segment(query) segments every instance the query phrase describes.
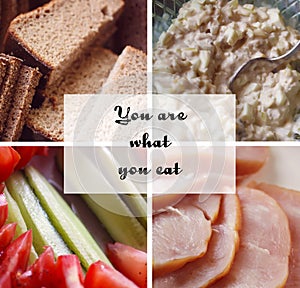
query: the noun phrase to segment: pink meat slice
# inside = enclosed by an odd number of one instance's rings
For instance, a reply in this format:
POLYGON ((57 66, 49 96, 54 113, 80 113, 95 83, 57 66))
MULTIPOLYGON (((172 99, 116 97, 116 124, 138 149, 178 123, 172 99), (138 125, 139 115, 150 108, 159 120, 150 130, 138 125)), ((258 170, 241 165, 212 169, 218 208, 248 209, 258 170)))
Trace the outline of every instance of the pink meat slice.
POLYGON ((177 270, 188 262, 200 257, 206 253, 207 247, 212 233, 211 222, 206 219, 202 211, 198 208, 191 205, 185 205, 184 203, 180 203, 173 208, 170 207, 168 211, 158 214, 153 217, 153 270, 155 275, 162 275, 177 270))
POLYGON ((202 210, 206 217, 208 219, 213 223, 215 222, 219 214, 221 201, 221 195, 219 194, 190 194, 185 196, 185 198, 181 201, 185 201, 185 203, 188 203, 202 210))
POLYGON ((287 281, 285 285, 286 288, 300 287, 300 192, 292 190, 282 188, 277 186, 264 183, 260 183, 254 186, 256 188, 263 191, 275 199, 283 209, 288 217, 290 230, 291 234, 291 251, 289 263, 289 273, 287 281))
POLYGON ((241 202, 242 212, 242 228, 240 232, 240 248, 236 255, 234 262, 230 271, 226 276, 212 286, 214 288, 247 288, 251 287, 262 288, 268 288, 283 287, 287 279, 288 275, 289 257, 291 245, 289 226, 287 216, 275 200, 264 192, 246 187, 238 188, 238 194, 241 202))
POLYGON ((211 240, 209 241, 208 250, 204 256, 187 264, 178 270, 160 277, 154 277, 153 283, 153 287, 158 288, 182 287, 186 288, 205 287, 214 282, 221 277, 228 273, 234 258, 239 242, 238 232, 240 225, 240 207, 237 195, 228 195, 222 197, 220 213, 216 223, 213 226, 213 231, 211 240))
POLYGON ((253 146, 255 147, 247 146, 239 146, 241 147, 236 147, 236 172, 237 180, 238 180, 247 176, 255 173, 262 168, 266 161, 269 155, 269 148, 267 147, 253 146))

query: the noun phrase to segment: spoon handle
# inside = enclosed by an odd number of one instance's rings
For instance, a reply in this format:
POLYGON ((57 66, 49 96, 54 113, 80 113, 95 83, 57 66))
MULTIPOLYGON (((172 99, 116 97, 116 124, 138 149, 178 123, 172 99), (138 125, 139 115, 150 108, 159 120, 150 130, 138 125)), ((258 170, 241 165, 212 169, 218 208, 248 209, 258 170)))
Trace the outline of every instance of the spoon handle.
POLYGON ((272 62, 275 61, 279 63, 280 63, 280 65, 291 60, 292 59, 296 56, 297 56, 298 52, 300 52, 300 41, 298 41, 298 43, 291 49, 283 55, 282 55, 278 57, 272 58, 272 62))

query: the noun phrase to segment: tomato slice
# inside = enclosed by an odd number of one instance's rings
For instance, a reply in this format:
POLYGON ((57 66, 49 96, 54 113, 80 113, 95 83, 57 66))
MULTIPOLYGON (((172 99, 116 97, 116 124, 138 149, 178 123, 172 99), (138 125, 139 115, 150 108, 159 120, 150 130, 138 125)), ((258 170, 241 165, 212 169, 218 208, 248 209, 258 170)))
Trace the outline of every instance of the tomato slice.
POLYGON ((0 193, 0 228, 2 227, 7 219, 8 215, 8 204, 4 193, 0 193))
POLYGON ((0 276, 0 287, 3 288, 11 288, 12 286, 10 274, 11 273, 8 272, 4 273, 4 274, 0 276))
POLYGON ((15 170, 21 169, 26 166, 26 164, 30 161, 32 157, 36 155, 40 155, 47 156, 48 154, 48 147, 30 146, 19 146, 14 149, 20 154, 21 158, 17 165, 16 164, 15 170))
POLYGON ((17 277, 17 287, 23 288, 27 287, 32 288, 39 288, 44 286, 47 287, 55 287, 54 282, 56 265, 55 267, 55 261, 53 249, 50 247, 46 247, 45 251, 41 254, 37 260, 31 265, 27 271, 17 277))
POLYGON ((15 232, 17 224, 15 223, 9 223, 11 224, 7 224, 1 227, 0 232, 0 252, 1 252, 10 244, 13 239, 15 232))
POLYGON ((147 288, 147 254, 144 252, 124 244, 116 242, 115 244, 109 243, 107 247, 108 248, 107 253, 109 259, 114 266, 114 267, 137 285, 142 288, 147 288))
POLYGON ((83 281, 84 277, 82 269, 80 265, 80 261, 76 255, 71 254, 69 255, 62 255, 58 257, 56 265, 56 282, 54 287, 59 288, 83 288, 83 281))
MULTIPOLYGON (((112 267, 105 263, 99 260, 91 265, 88 270, 85 280, 84 285, 85 288, 108 288, 106 287, 113 288, 137 288, 138 286, 118 271, 112 267)), ((130 265, 135 265, 131 263, 130 265)))
POLYGON ((4 181, 11 175, 20 159, 20 156, 17 151, 16 151, 11 147, 0 147, 0 182, 2 182, 4 181))
POLYGON ((15 279, 15 274, 24 272, 27 267, 31 248, 32 242, 32 234, 31 229, 21 235, 11 243, 6 248, 0 258, 0 278, 7 272, 11 274, 12 279, 15 279))

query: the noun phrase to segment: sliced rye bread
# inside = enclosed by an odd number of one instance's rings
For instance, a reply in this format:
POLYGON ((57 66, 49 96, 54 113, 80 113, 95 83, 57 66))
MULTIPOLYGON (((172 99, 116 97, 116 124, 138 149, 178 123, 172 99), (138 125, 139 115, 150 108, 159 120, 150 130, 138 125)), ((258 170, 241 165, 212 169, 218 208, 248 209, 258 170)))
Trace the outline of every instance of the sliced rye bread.
POLYGON ((26 14, 21 14, 12 21, 8 31, 5 47, 6 53, 14 55, 23 59, 26 65, 39 68, 40 72, 45 76, 41 84, 51 85, 63 77, 64 73, 89 45, 102 35, 108 36, 108 27, 113 27, 113 24, 117 19, 121 13, 124 5, 123 0, 75 0, 71 1, 59 0, 54 0, 26 14))
POLYGON ((1 135, 5 127, 5 123, 10 109, 11 102, 13 98, 13 94, 15 85, 19 76, 19 71, 21 67, 23 61, 19 59, 14 57, 8 57, 4 54, 0 54, 0 58, 9 60, 9 64, 6 71, 6 75, 5 76, 1 87, 0 96, 0 135, 1 135))
POLYGON ((147 53, 147 0, 131 0, 129 1, 125 1, 124 11, 121 16, 117 22, 117 26, 118 28, 117 32, 114 36, 114 44, 117 48, 119 53, 128 45, 132 46, 143 51, 143 52, 147 53))
POLYGON ((1 92, 2 83, 5 77, 7 68, 9 64, 9 63, 8 59, 5 59, 0 57, 0 90, 1 92))
POLYGON ((147 58, 145 53, 138 49, 128 46, 122 52, 109 75, 108 79, 102 87, 101 94, 147 94, 147 58))
POLYGON ((20 137, 28 114, 30 110, 32 101, 35 93, 36 88, 42 75, 36 68, 33 68, 23 65, 20 69, 19 77, 14 90, 14 95, 12 101, 11 106, 5 126, 4 131, 1 138, 2 141, 17 141, 20 137))
POLYGON ((62 83, 58 86, 54 85, 45 90, 46 95, 45 100, 41 107, 36 109, 31 110, 27 119, 27 126, 33 131, 53 141, 64 141, 64 94, 91 94, 96 93, 100 90, 115 62, 117 58, 117 56, 109 50, 96 46, 95 46, 87 50, 82 59, 74 63, 72 67, 69 68, 62 83))

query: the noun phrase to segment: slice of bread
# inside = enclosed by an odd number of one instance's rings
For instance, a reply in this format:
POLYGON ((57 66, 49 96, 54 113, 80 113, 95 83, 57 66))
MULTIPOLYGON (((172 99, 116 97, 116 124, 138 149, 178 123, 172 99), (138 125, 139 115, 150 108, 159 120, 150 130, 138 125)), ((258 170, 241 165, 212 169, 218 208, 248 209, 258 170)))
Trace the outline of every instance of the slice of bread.
POLYGON ((81 60, 79 60, 72 65, 67 72, 63 81, 60 86, 53 85, 45 90, 46 96, 45 100, 41 107, 37 109, 32 109, 27 120, 27 126, 32 130, 53 141, 64 141, 64 94, 93 94, 100 90, 115 62, 117 58, 117 56, 109 50, 96 46, 94 46, 86 52, 81 60))
POLYGON ((7 57, 6 55, 2 54, 0 56, 1 59, 5 59, 9 61, 9 64, 6 71, 6 75, 5 76, 1 87, 0 96, 0 133, 1 135, 4 129, 5 125, 5 124, 10 108, 14 90, 15 85, 17 81, 19 75, 19 71, 23 62, 19 59, 14 57, 7 57))
POLYGON ((39 69, 45 77, 43 84, 51 85, 59 80, 63 77, 64 73, 81 54, 85 49, 105 32, 107 38, 107 27, 111 25, 120 16, 124 4, 122 0, 74 0, 70 1, 62 0, 52 0, 52 1, 30 12, 20 15, 13 20, 9 28, 5 47, 5 51, 23 59, 26 65, 39 68, 39 69))
POLYGON ((0 92, 1 90, 2 84, 5 77, 7 68, 9 64, 9 63, 8 59, 2 58, 0 56, 0 92))
POLYGON ((15 87, 10 110, 6 122, 3 134, 1 138, 4 141, 17 141, 20 137, 28 114, 30 109, 33 98, 35 93, 35 89, 40 81, 41 73, 36 69, 23 65, 20 70, 18 80, 15 87))
POLYGON ((120 55, 111 72, 101 91, 102 94, 147 94, 147 58, 145 53, 137 49, 130 46, 127 46, 120 55))

